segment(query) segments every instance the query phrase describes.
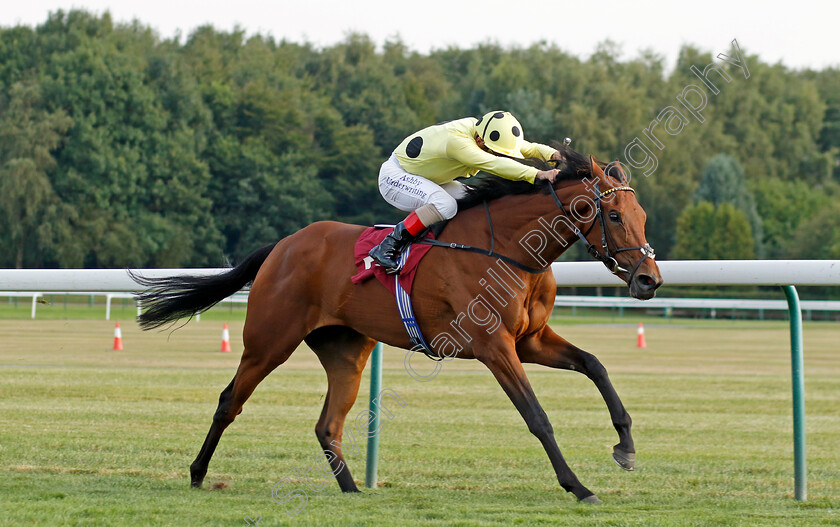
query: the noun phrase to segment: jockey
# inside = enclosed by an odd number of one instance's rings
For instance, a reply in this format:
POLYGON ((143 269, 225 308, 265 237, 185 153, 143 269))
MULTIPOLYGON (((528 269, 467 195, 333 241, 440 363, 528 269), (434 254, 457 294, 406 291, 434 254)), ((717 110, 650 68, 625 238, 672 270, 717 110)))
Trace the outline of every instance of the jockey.
POLYGON ((399 253, 430 225, 454 217, 457 211, 457 198, 463 195, 463 185, 454 179, 473 176, 480 170, 511 180, 520 180, 534 183, 536 178, 553 182, 559 170, 539 170, 511 159, 529 157, 562 159, 562 155, 553 148, 545 145, 525 141, 522 126, 510 112, 492 111, 477 119, 468 117, 431 126, 407 137, 381 166, 378 183, 380 192, 386 201, 397 208, 410 213, 381 243, 369 252, 370 256, 390 274, 399 271, 399 253))

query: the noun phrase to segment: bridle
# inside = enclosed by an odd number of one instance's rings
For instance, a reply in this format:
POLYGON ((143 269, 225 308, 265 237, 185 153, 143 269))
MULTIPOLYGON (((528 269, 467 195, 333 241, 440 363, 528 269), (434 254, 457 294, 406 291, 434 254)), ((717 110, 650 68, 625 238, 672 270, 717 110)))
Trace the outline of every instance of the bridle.
POLYGON ((620 191, 629 191, 635 194, 635 190, 629 186, 613 187, 605 191, 601 192, 597 184, 594 185, 595 193, 595 203, 596 217, 584 234, 567 212, 562 202, 557 195, 553 183, 549 182, 548 186, 555 203, 569 221, 574 233, 586 246, 587 252, 594 258, 602 262, 610 272, 616 275, 623 272, 628 274, 627 283, 631 282, 641 264, 648 258, 655 259, 654 249, 647 243, 643 246, 624 247, 619 248, 607 227, 602 208, 602 197, 620 191), (620 266, 615 257, 620 252, 639 250, 643 256, 638 260, 631 272, 620 266), (597 222, 600 222, 602 233, 602 244, 603 254, 596 249, 595 245, 588 241, 587 237, 597 222), (615 249, 610 250, 610 242, 615 249))

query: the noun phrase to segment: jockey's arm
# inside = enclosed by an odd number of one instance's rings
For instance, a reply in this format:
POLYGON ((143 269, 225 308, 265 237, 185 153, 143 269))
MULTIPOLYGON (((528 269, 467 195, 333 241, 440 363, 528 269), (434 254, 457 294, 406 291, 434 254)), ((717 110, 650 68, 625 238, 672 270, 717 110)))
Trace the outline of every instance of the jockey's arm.
POLYGON ((466 166, 475 169, 484 171, 511 180, 521 180, 533 183, 539 171, 535 168, 523 164, 511 159, 494 155, 479 148, 474 139, 467 137, 453 137, 447 143, 446 151, 448 156, 466 166))
POLYGON ((541 159, 563 159, 560 153, 552 147, 538 143, 532 143, 524 140, 520 151, 526 158, 531 157, 541 159))

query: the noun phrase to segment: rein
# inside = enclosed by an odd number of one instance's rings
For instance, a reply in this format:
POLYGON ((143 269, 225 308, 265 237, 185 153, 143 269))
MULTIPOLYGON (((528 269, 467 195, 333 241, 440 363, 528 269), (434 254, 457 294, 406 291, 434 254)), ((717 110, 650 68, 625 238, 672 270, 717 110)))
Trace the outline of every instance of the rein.
MULTIPOLYGON (((548 186, 555 203, 572 226, 574 234, 585 244, 587 252, 594 258, 603 263, 612 274, 617 275, 622 272, 628 273, 627 282, 631 281, 643 261, 648 258, 655 259, 654 249, 647 243, 643 246, 636 246, 619 248, 607 228, 602 206, 602 197, 618 191, 629 191, 635 194, 635 190, 629 186, 614 187, 601 192, 596 182, 594 187, 596 192, 596 218, 584 233, 572 220, 558 196, 553 184, 549 183, 548 186), (643 256, 637 262, 631 271, 620 266, 615 258, 618 253, 633 250, 640 250, 643 256), (597 250, 594 244, 590 243, 586 237, 595 226, 597 220, 601 225, 603 254, 597 250), (611 251, 609 241, 616 248, 611 251)), ((499 259, 517 268, 532 274, 539 274, 547 272, 551 268, 536 268, 528 266, 502 254, 497 253, 493 250, 495 243, 494 231, 488 203, 484 201, 485 210, 490 230, 490 249, 483 249, 469 245, 452 242, 448 243, 433 239, 425 238, 414 243, 460 250, 471 252, 499 259)))
POLYGON ((495 244, 494 231, 488 203, 484 200, 484 205, 487 218, 490 229, 490 249, 483 249, 469 245, 456 243, 452 242, 448 243, 433 239, 429 239, 425 238, 414 243, 441 247, 462 250, 496 258, 505 262, 517 268, 532 274, 539 274, 547 272, 548 268, 543 269, 531 267, 521 263, 507 256, 497 253, 493 249, 495 244))

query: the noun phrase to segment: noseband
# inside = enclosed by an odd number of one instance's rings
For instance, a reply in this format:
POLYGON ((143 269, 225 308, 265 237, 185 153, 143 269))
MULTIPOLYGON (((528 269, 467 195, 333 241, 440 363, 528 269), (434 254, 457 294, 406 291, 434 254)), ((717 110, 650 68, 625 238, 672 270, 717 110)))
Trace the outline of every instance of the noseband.
POLYGON ((623 272, 628 274, 627 283, 631 282, 642 262, 648 258, 655 259, 654 249, 647 243, 643 246, 638 246, 618 248, 612 236, 607 228, 602 206, 602 197, 618 191, 629 191, 635 193, 634 189, 628 186, 613 187, 603 192, 601 192, 596 182, 595 189, 596 194, 595 198, 596 217, 585 233, 580 230, 566 211, 556 192, 553 183, 549 182, 549 188, 553 198, 558 207, 568 219, 574 230, 575 235, 586 245, 587 252, 594 258, 602 262, 610 272, 616 275, 623 272), (638 250, 643 254, 631 271, 620 266, 615 257, 619 252, 638 250), (590 243, 586 237, 595 226, 596 221, 600 222, 602 233, 602 242, 603 254, 597 250, 594 244, 590 243), (610 242, 615 249, 610 250, 610 242))

